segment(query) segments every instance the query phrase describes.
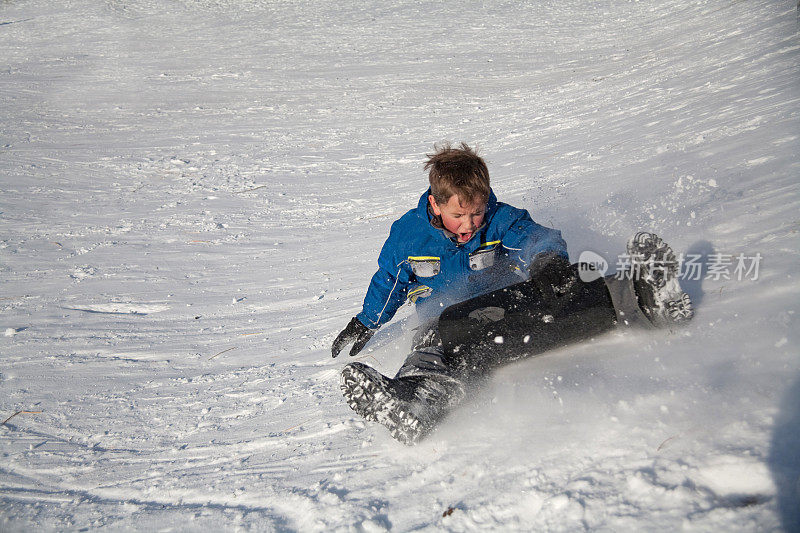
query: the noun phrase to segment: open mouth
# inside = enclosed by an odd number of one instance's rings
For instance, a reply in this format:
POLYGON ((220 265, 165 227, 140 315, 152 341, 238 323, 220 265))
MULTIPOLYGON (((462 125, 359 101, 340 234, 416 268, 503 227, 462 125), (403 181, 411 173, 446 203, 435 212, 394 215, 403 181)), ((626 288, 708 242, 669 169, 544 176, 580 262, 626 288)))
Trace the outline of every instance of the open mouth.
POLYGON ((458 238, 460 242, 466 242, 472 237, 473 233, 471 232, 469 233, 460 233, 458 238))

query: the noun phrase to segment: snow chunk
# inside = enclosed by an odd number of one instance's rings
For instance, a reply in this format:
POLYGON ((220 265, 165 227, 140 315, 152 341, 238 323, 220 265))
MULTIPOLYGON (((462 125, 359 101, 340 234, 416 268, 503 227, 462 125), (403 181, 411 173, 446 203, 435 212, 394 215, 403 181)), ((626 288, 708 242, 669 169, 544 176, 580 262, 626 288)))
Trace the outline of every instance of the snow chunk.
POLYGON ((766 494, 774 494, 776 490, 767 465, 755 458, 724 455, 716 458, 708 465, 698 468, 696 472, 689 476, 696 486, 707 488, 719 497, 727 497, 741 495, 766 494))

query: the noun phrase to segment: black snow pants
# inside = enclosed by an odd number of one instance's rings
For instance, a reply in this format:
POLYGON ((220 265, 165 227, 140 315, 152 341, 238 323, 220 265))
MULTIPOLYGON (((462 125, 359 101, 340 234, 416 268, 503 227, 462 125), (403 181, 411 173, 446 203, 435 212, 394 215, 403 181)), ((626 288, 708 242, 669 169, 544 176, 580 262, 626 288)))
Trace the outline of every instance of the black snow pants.
POLYGON ((618 324, 633 326, 651 327, 649 322, 639 310, 631 281, 611 276, 588 282, 582 281, 578 275, 578 265, 573 265, 574 276, 561 288, 542 289, 529 280, 470 299, 447 308, 435 322, 419 329, 410 354, 395 377, 426 376, 465 383, 482 378, 492 369, 504 364, 587 339, 610 330, 618 324))

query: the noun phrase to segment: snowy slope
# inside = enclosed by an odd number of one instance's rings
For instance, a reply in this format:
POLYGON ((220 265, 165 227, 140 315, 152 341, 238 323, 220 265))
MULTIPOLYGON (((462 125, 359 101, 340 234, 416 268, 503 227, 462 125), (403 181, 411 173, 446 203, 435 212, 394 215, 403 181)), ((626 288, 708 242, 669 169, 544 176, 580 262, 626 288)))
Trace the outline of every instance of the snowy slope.
MULTIPOLYGON (((800 41, 794 0, 699 0, 496 3, 262 2, 253 0, 13 1, 0 2, 0 324, 0 419, 24 410, 0 427, 0 529, 5 531, 107 529, 168 530, 634 530, 751 531, 800 530, 800 341, 797 316, 800 243, 800 41), (762 255, 758 279, 704 279, 685 283, 697 306, 697 318, 687 329, 650 334, 621 332, 505 368, 438 432, 415 448, 405 448, 349 411, 338 391, 338 373, 347 358, 330 359, 330 341, 357 311, 388 227, 424 190, 423 155, 442 139, 480 145, 500 199, 530 210, 537 221, 562 229, 574 261, 586 249, 614 260, 632 231, 652 228, 684 254, 762 255)), ((397 370, 407 352, 413 320, 408 308, 376 335, 362 359, 388 373, 397 370)))

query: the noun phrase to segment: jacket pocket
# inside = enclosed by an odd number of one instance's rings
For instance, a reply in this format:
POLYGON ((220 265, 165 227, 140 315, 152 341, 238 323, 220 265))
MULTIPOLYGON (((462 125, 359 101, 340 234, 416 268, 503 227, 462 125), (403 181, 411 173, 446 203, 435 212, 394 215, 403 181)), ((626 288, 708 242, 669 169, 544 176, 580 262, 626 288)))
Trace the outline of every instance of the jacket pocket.
POLYGON ((488 268, 494 265, 497 253, 502 241, 493 241, 481 245, 476 251, 471 253, 469 257, 469 265, 471 270, 476 271, 488 268))
POLYGON ((431 295, 433 291, 431 288, 425 285, 418 285, 409 291, 407 296, 408 300, 412 303, 416 303, 417 300, 421 298, 425 298, 431 295))
POLYGON ((429 256, 409 256, 407 260, 413 273, 418 277, 432 277, 440 273, 441 261, 439 257, 429 256))

